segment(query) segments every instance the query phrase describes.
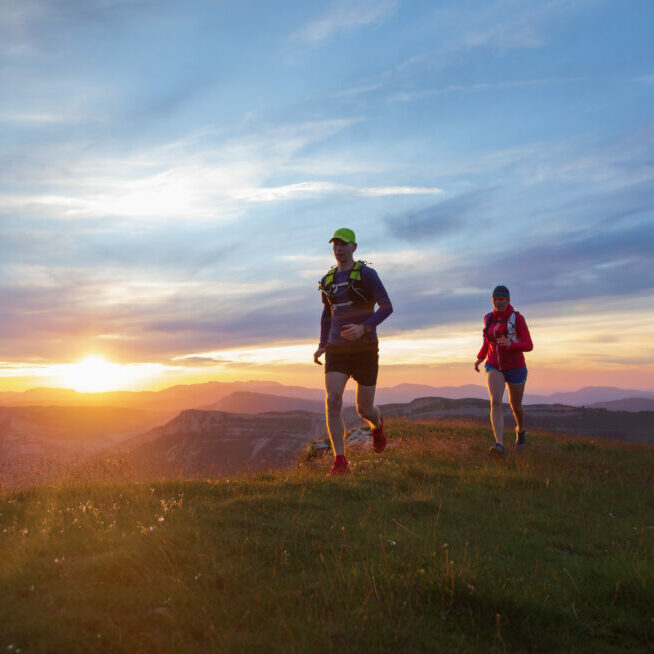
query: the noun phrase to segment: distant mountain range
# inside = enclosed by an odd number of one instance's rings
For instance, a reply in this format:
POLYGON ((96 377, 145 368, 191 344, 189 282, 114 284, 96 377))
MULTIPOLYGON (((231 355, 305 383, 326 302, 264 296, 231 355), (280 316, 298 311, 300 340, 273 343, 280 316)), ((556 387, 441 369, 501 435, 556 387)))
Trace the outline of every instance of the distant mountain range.
POLYGON ((324 400, 317 400, 297 398, 246 391, 236 391, 212 404, 199 409, 207 411, 220 411, 232 413, 240 413, 255 414, 271 412, 306 411, 322 414, 325 410, 324 400))
MULTIPOLYGON (((252 471, 291 465, 294 459, 310 441, 327 437, 323 403, 313 399, 293 398, 249 391, 237 391, 210 405, 208 410, 186 409, 171 419, 170 414, 113 407, 0 407, 0 481, 11 484, 21 466, 48 461, 60 462, 81 461, 95 455, 126 460, 134 470, 146 475, 227 475, 246 470, 252 471)), ((654 411, 630 411, 556 404, 538 404, 527 407, 527 430, 539 429, 654 445, 654 411)), ((488 399, 425 397, 406 402, 380 404, 383 415, 412 419, 468 419, 488 424, 489 404, 488 399)), ((353 406, 345 407, 343 415, 348 429, 362 424, 353 406)), ((651 400, 636 400, 625 398, 614 405, 633 407, 650 406, 651 400)), ((507 429, 514 422, 507 404, 505 410, 507 429)))
POLYGON ((529 402, 532 403, 545 403, 550 404, 555 403, 576 406, 590 406, 595 404, 627 399, 641 398, 645 399, 654 400, 654 392, 630 389, 623 389, 614 387, 592 386, 590 387, 585 387, 576 391, 555 393, 548 396, 529 396, 533 399, 538 399, 538 402, 529 402))
MULTIPOLYGON (((309 388, 298 386, 288 386, 271 381, 247 381, 243 382, 210 382, 199 384, 173 386, 159 391, 123 391, 103 393, 80 393, 69 389, 39 388, 21 392, 0 392, 0 406, 56 405, 61 406, 112 406, 165 412, 172 416, 184 410, 217 405, 220 401, 236 392, 257 393, 304 400, 324 401, 324 390, 320 388, 309 388)), ((576 391, 559 392, 549 395, 525 394, 525 404, 565 404, 575 406, 590 406, 596 404, 636 398, 654 400, 654 392, 613 387, 585 387, 576 391)), ((376 399, 379 403, 409 402, 419 397, 442 397, 452 399, 476 398, 485 399, 489 396, 484 385, 442 386, 438 387, 406 383, 377 390, 376 399)), ((345 393, 345 404, 354 404, 354 390, 351 386, 345 393)))
MULTIPOLYGON (((235 413, 262 413, 274 411, 280 412, 298 410, 320 413, 324 412, 324 400, 317 400, 287 397, 276 395, 244 391, 237 391, 210 405, 198 407, 202 410, 217 410, 235 413)), ((642 398, 626 398, 624 399, 588 405, 588 408, 605 409, 616 411, 638 412, 643 411, 654 411, 654 399, 642 398)), ((485 400, 487 405, 487 392, 484 388, 482 393, 478 393, 481 397, 463 393, 477 387, 461 387, 466 390, 460 392, 461 398, 448 398, 432 395, 413 397, 407 403, 422 397, 448 399, 472 399, 485 400)), ((577 399, 589 396, 593 391, 589 389, 581 389, 581 396, 572 393, 566 394, 557 394, 563 398, 577 399)), ((402 388, 400 394, 405 393, 410 396, 420 390, 430 390, 430 387, 415 386, 410 389, 402 388)), ((384 402, 385 388, 376 396, 379 405, 401 403, 405 400, 384 402)), ((584 405, 561 401, 554 403, 569 406, 584 406, 584 405)), ((533 402, 528 406, 534 406, 540 404, 551 404, 547 402, 538 403, 533 402)), ((399 393, 391 393, 393 397, 399 393)))

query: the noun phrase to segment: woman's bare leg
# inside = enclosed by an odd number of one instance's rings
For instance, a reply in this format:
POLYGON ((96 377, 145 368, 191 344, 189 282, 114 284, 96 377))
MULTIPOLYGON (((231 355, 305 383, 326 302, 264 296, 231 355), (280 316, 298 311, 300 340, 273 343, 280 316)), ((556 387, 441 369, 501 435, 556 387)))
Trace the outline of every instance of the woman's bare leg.
POLYGON ((505 382, 504 376, 498 370, 492 369, 487 372, 487 382, 491 405, 490 414, 490 420, 496 442, 503 446, 504 417, 503 414, 502 399, 504 394, 505 382))
POLYGON ((512 384, 508 383, 510 404, 516 423, 516 431, 520 432, 524 430, 524 409, 522 404, 525 388, 525 384, 512 384))

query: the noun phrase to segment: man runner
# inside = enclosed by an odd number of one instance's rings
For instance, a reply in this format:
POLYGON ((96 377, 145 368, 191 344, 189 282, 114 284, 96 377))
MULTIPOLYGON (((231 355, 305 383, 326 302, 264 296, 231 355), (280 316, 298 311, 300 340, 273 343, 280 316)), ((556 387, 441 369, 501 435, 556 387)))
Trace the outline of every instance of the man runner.
POLYGON ((325 376, 327 425, 335 459, 328 476, 346 474, 350 470, 344 454, 345 426, 341 415, 343 394, 350 376, 357 382, 356 409, 360 417, 371 426, 374 450, 380 454, 387 444, 380 410, 373 404, 378 372, 378 341, 375 328, 393 312, 392 305, 377 273, 362 261, 354 261, 354 253, 357 248, 354 232, 346 227, 336 230, 330 241, 337 264, 319 282, 323 306, 321 325, 320 343, 314 354, 314 363, 321 365, 320 356, 325 353, 325 376))

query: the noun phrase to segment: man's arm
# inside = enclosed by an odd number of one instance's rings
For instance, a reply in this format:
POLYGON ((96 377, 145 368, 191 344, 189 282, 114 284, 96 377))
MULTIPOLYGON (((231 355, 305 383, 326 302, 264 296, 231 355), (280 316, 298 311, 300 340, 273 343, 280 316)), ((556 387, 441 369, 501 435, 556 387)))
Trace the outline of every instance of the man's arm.
POLYGON ((375 327, 377 326, 393 313, 393 308, 387 293, 378 275, 374 269, 364 268, 366 277, 365 282, 368 286, 370 294, 377 306, 377 308, 371 317, 363 323, 364 326, 375 327))
POLYGON ((366 332, 374 329, 393 312, 393 308, 387 293, 375 270, 364 266, 362 270, 362 280, 373 302, 378 307, 374 312, 372 316, 362 323, 344 325, 343 331, 341 331, 340 336, 351 341, 357 340, 363 337, 366 332))
POLYGON ((329 337, 329 333, 331 325, 331 308, 324 294, 321 294, 323 305, 323 309, 320 324, 321 327, 320 332, 320 336, 319 347, 324 348, 326 347, 329 337))
POLYGON ((320 339, 318 348, 314 353, 314 362, 319 365, 323 365, 319 358, 325 352, 331 325, 331 309, 323 292, 321 294, 323 305, 323 311, 321 317, 321 326, 320 339))

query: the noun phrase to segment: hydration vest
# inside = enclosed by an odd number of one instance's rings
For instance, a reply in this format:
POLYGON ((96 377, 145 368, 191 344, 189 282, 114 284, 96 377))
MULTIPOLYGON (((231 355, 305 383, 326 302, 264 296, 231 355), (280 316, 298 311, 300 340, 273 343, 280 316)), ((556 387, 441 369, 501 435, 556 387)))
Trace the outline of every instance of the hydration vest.
POLYGON ((518 342, 515 324, 516 324, 516 316, 517 312, 513 311, 507 319, 493 319, 493 312, 486 314, 484 318, 484 327, 483 332, 485 337, 490 340, 488 332, 490 326, 492 322, 506 323, 507 329, 507 336, 511 342, 518 342))
POLYGON ((365 261, 356 261, 348 277, 347 286, 347 300, 340 302, 335 302, 335 296, 341 292, 335 291, 333 286, 334 275, 338 269, 338 266, 333 266, 319 282, 318 285, 319 290, 325 295, 329 304, 332 309, 343 306, 354 305, 364 307, 374 308, 374 302, 368 297, 362 282, 362 269, 365 264, 365 261))

